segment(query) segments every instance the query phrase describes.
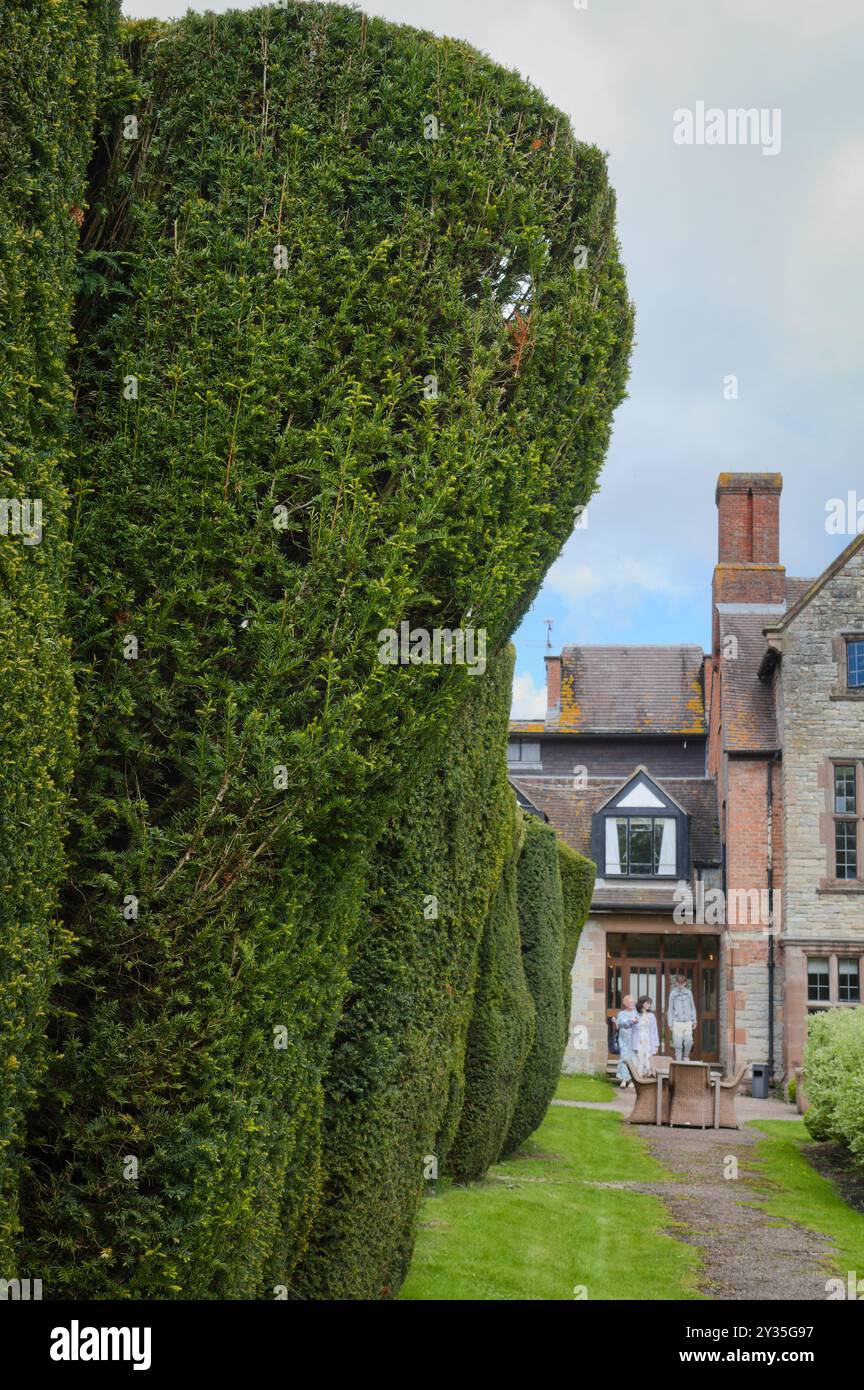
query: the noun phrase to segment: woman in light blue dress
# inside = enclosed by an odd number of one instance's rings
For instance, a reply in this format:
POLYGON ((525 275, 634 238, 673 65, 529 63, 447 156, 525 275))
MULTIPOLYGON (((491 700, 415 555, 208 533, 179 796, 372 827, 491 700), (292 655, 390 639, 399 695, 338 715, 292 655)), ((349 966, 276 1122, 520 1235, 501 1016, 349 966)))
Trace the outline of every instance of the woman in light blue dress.
POLYGON ((630 1073, 626 1064, 629 1058, 635 1065, 636 1047, 636 1033, 640 1017, 634 1006, 633 996, 628 994, 622 1000, 622 1009, 615 1019, 619 1044, 619 1060, 616 1076, 622 1089, 631 1084, 630 1073))

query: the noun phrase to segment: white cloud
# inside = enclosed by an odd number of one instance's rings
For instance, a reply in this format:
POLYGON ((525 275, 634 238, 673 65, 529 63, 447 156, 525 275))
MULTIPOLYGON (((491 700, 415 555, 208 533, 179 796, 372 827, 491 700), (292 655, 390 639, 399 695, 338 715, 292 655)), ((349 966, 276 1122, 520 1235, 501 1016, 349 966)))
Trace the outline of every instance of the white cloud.
POLYGON ((648 561, 622 557, 613 550, 607 557, 600 557, 599 568, 578 560, 565 551, 555 563, 546 578, 545 588, 568 600, 579 600, 603 591, 619 599, 624 595, 664 595, 670 597, 680 597, 685 587, 671 569, 648 561))
POLYGON ((799 355, 806 350, 813 374, 840 371, 860 373, 864 360, 860 322, 860 308, 864 291, 864 264, 860 252, 864 239, 864 139, 859 136, 835 147, 808 192, 807 204, 788 241, 785 262, 785 290, 783 301, 795 351, 799 355))
POLYGON ((543 687, 538 688, 534 683, 533 676, 527 672, 520 675, 515 675, 513 683, 513 698, 511 712, 511 719, 541 719, 545 716, 546 706, 546 693, 543 687))

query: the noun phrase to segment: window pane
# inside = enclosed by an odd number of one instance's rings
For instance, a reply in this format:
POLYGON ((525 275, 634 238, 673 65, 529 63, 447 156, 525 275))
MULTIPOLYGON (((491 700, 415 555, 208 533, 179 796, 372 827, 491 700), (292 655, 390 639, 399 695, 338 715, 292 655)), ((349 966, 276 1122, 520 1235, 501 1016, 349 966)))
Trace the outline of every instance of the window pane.
POLYGON ((856 813, 856 806, 855 765, 837 765, 834 770, 835 778, 835 797, 834 810, 838 813, 856 813))
POLYGON ((640 934, 632 933, 627 936, 628 950, 628 956, 632 959, 651 959, 660 955, 661 940, 659 934, 640 934))
POLYGON ((838 965, 839 980, 838 985, 838 997, 840 1002, 851 1003, 860 1003, 860 980, 859 963, 857 959, 849 960, 839 960, 838 965))
POLYGON ((507 755, 507 759, 508 763, 518 763, 521 759, 521 744, 517 741, 508 742, 507 755))
POLYGON ((808 962, 808 1002, 828 1002, 830 998, 829 963, 826 959, 816 959, 810 958, 808 962))
POLYGON ((676 824, 674 819, 668 818, 655 818, 654 823, 654 872, 661 874, 674 874, 676 870, 676 824))
POLYGON ((857 875, 857 852, 856 843, 857 821, 835 821, 835 839, 836 851, 835 855, 836 875, 837 879, 855 879, 857 875))
POLYGON ((617 965, 609 965, 607 969, 607 1008, 620 1010, 622 993, 621 968, 617 965))
POLYGON ((654 871, 653 866, 652 837, 652 820, 647 818, 631 818, 630 823, 630 873, 635 874, 650 874, 654 871))
POLYGON ((702 974, 702 1003, 701 1008, 703 1013, 716 1013, 717 1007, 716 972, 714 968, 703 967, 702 974))
POLYGON ((540 756, 540 750, 541 746, 539 742, 532 741, 522 742, 521 759, 523 763, 532 764, 539 764, 541 759, 540 756))
POLYGON ((625 873, 629 872, 628 850, 627 843, 627 820, 622 818, 615 822, 616 827, 617 841, 620 863, 619 872, 625 873))
POLYGON ((864 641, 847 641, 847 682, 850 687, 864 686, 864 641))
POLYGON ((702 1034, 702 1044, 701 1044, 703 1056, 716 1056, 718 1051, 718 1021, 715 1019, 703 1019, 701 1024, 702 1034))

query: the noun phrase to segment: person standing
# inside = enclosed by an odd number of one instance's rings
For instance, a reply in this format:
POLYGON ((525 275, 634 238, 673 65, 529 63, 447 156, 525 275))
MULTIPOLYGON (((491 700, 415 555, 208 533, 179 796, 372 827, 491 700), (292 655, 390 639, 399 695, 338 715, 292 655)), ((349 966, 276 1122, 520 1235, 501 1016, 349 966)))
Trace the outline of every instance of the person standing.
POLYGON ((619 1061, 616 1073, 620 1088, 625 1088, 631 1084, 631 1076, 626 1064, 629 1059, 635 1065, 636 1042, 635 1033, 639 1020, 639 1016, 634 1006, 633 996, 628 994, 622 999, 622 1008, 615 1020, 619 1045, 619 1061))
POLYGON ((636 1055, 634 1064, 641 1077, 649 1077, 653 1071, 653 1058, 659 1050, 659 1039, 656 1021, 653 1011, 653 1003, 649 996, 643 995, 637 1000, 636 1009, 638 1016, 638 1023, 635 1031, 636 1055))
POLYGON ((685 975, 678 974, 668 999, 667 1018, 671 1031, 675 1061, 689 1060, 697 1017, 695 1003, 685 975))

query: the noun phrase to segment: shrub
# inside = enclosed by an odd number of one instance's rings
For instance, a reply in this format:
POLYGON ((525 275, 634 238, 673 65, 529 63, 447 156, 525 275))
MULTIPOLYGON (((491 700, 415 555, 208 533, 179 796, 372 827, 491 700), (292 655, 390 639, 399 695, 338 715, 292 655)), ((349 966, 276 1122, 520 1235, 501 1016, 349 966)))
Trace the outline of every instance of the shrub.
POLYGON ((0 535, 0 1078, 0 1277, 13 1278, 20 1152, 24 1120, 40 1085, 48 1000, 66 940, 57 920, 68 785, 74 746, 75 705, 64 609, 68 552, 63 464, 68 459, 71 392, 66 365, 75 262, 96 100, 95 78, 102 35, 119 5, 90 6, 73 0, 37 0, 33 4, 0 6, 0 493, 3 531, 0 535))
POLYGON ((381 1298, 394 1295, 405 1276, 412 1254, 417 1206, 440 1158, 438 1131, 452 1090, 460 1085, 479 940, 487 906, 502 869, 510 823, 510 797, 505 758, 513 663, 512 648, 473 684, 448 736, 446 755, 426 778, 412 787, 404 808, 378 844, 366 895, 357 957, 325 1080, 324 1191, 308 1250, 292 1282, 292 1294, 307 1299, 381 1298))
POLYGON ((59 997, 50 1104, 39 1112, 28 1192, 28 1246, 34 1269, 57 1291, 83 1297, 253 1297, 291 1279, 320 1196, 322 1079, 359 939, 364 870, 383 827, 436 758, 473 678, 465 668, 379 661, 382 628, 484 628, 493 657, 516 625, 594 485, 625 376, 632 322, 614 237, 614 205, 600 152, 575 143, 564 118, 527 84, 464 46, 327 5, 299 5, 132 28, 128 54, 140 92, 138 139, 124 141, 119 108, 92 200, 99 208, 87 246, 104 271, 86 282, 81 304, 80 459, 68 472, 75 513, 71 622, 83 725, 65 917, 76 951, 59 997), (573 268, 577 245, 593 248, 585 271, 573 268), (441 121, 438 140, 423 139, 428 113, 441 121))
POLYGON ((589 859, 574 851, 559 838, 557 844, 558 862, 562 885, 564 916, 563 982, 564 1015, 564 1033, 565 1045, 568 1036, 572 996, 572 972, 581 933, 590 911, 596 875, 596 865, 589 859))
POLYGON ((521 1078, 534 1036, 535 1012, 523 965, 519 926, 518 865, 525 834, 525 819, 511 794, 509 809, 509 836, 510 852, 490 906, 481 941, 473 1005, 466 1046, 464 1070, 464 1096, 458 1126, 446 1159, 447 1170, 462 1180, 477 1179, 498 1159, 511 1125, 516 1106, 521 1078))
POLYGON ((804 1064, 804 1076, 809 1106, 804 1117, 808 1129, 815 1140, 834 1140, 844 1143, 858 1166, 864 1168, 864 1008, 826 1010, 810 1017, 804 1064))
POLYGON ((518 903, 522 961, 535 1012, 535 1028, 531 1046, 521 1075, 516 1107, 502 1151, 503 1157, 512 1154, 542 1121, 559 1081, 566 1027, 561 981, 562 960, 564 953, 564 908, 555 830, 532 815, 525 817, 525 838, 517 869, 518 903))

